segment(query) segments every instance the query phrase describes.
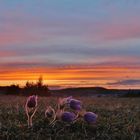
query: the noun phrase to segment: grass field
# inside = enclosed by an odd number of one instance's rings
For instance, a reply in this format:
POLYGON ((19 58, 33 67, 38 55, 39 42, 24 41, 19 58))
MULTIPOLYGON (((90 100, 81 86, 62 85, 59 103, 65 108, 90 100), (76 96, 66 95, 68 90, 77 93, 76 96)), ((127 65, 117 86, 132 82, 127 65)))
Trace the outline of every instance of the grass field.
POLYGON ((45 119, 44 114, 45 109, 47 104, 55 105, 57 98, 53 97, 39 97, 38 104, 39 107, 33 119, 33 128, 28 128, 27 124, 27 120, 24 109, 24 105, 27 97, 10 96, 2 95, 0 97, 0 140, 6 139, 7 140, 22 140, 26 139, 33 140, 31 139, 38 140, 67 140, 95 140, 93 139, 100 140, 140 140, 140 98, 131 98, 99 97, 101 98, 93 97, 79 97, 80 100, 83 101, 84 106, 88 111, 92 111, 98 114, 98 118, 95 125, 89 125, 81 120, 73 124, 68 124, 61 122, 57 122, 54 127, 48 125, 49 122, 45 119))

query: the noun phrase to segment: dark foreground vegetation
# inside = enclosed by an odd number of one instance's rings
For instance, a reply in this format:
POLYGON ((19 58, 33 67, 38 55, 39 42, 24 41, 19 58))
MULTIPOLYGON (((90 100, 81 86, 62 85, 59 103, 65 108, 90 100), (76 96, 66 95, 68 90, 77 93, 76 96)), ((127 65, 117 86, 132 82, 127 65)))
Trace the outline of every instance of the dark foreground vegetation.
POLYGON ((88 111, 92 111, 99 115, 96 124, 92 125, 89 125, 81 120, 73 124, 66 124, 62 122, 58 122, 53 126, 48 126, 49 122, 45 119, 44 114, 47 105, 51 104, 54 108, 57 98, 58 97, 39 97, 38 101, 38 109, 33 119, 33 127, 28 129, 27 123, 27 119, 25 114, 24 107, 26 101, 26 97, 22 96, 11 96, 1 95, 0 98, 0 140, 48 140, 105 140, 140 140, 140 98, 126 98, 104 97, 76 97, 81 100, 88 111))

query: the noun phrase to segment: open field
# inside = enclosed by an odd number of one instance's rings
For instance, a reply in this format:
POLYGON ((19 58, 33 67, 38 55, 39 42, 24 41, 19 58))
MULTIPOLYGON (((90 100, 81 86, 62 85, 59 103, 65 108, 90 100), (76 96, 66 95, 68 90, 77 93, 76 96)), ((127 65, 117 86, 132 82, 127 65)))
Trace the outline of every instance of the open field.
POLYGON ((92 111, 98 114, 98 119, 95 125, 91 126, 80 120, 74 124, 66 124, 62 122, 58 122, 54 127, 48 125, 48 121, 46 119, 45 121, 44 112, 47 104, 52 104, 50 105, 55 106, 55 102, 57 98, 53 97, 39 97, 38 104, 39 107, 33 119, 33 127, 28 129, 27 124, 27 120, 24 109, 24 105, 27 97, 10 96, 2 95, 0 97, 0 140, 6 139, 9 140, 22 140, 26 139, 33 140, 31 139, 38 140, 43 139, 43 140, 47 139, 52 140, 50 139, 57 140, 86 140, 90 139, 93 140, 95 139, 100 140, 140 140, 140 98, 126 98, 104 97, 81 97, 77 98, 83 101, 83 105, 88 111, 92 111))

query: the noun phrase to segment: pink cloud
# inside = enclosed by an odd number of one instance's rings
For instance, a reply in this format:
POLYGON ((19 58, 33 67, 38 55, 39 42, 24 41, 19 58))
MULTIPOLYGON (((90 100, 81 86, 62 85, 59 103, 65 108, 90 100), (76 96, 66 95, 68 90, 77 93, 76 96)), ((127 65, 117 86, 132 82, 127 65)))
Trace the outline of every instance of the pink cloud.
POLYGON ((97 24, 97 32, 95 35, 94 32, 90 33, 90 38, 95 39, 99 41, 104 40, 108 41, 111 40, 123 40, 136 38, 140 38, 140 21, 139 19, 131 18, 128 20, 124 18, 125 19, 119 20, 121 19, 117 20, 111 21, 108 23, 102 24, 101 22, 98 26, 97 24))
POLYGON ((15 52, 7 51, 0 51, 0 57, 6 57, 15 56, 17 54, 15 52))
POLYGON ((21 27, 14 25, 5 25, 5 27, 3 27, 3 31, 1 32, 0 33, 0 46, 6 45, 10 45, 22 43, 26 43, 31 42, 31 43, 39 40, 39 37, 38 36, 31 33, 30 31, 30 27, 26 26, 21 27))

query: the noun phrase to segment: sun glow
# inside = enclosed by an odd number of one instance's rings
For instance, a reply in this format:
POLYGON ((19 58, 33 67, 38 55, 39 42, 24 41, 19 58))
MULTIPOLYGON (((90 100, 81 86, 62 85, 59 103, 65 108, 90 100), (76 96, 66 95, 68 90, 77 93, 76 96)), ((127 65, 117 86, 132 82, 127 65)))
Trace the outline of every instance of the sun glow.
MULTIPOLYGON (((140 78, 140 74, 139 70, 131 67, 112 67, 108 66, 103 67, 99 66, 98 67, 94 67, 86 68, 82 67, 78 68, 79 67, 63 68, 48 68, 44 67, 31 69, 28 68, 27 70, 23 69, 24 70, 21 69, 17 71, 16 69, 9 70, 7 69, 5 73, 1 73, 0 75, 1 79, 0 81, 0 85, 7 85, 16 83, 20 85, 20 86, 24 86, 27 80, 28 81, 36 81, 40 75, 42 75, 45 83, 55 88, 72 87, 89 86, 87 87, 94 86, 101 86, 115 88, 122 88, 125 86, 123 85, 115 85, 110 83, 113 83, 120 80, 121 79, 125 79, 123 80, 134 78, 132 79, 136 79, 140 78)), ((138 85, 135 85, 134 88, 137 88, 138 85)))

